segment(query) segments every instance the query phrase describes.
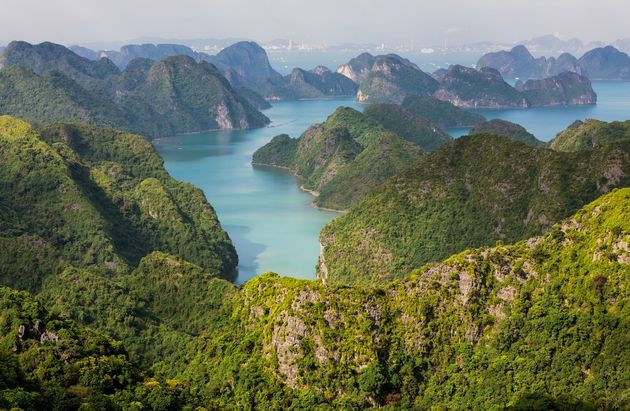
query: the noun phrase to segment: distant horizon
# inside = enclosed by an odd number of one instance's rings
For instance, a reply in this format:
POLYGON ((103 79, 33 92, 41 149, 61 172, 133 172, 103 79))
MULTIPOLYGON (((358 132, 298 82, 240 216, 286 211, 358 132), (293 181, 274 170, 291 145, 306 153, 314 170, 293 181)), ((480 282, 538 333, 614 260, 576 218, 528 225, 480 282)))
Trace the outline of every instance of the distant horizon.
POLYGON ((239 41, 251 41, 265 47, 274 43, 293 41, 296 47, 302 44, 324 48, 349 47, 379 47, 384 46, 385 50, 392 50, 398 47, 414 47, 418 49, 435 47, 458 48, 480 45, 506 46, 511 47, 552 36, 561 41, 566 42, 578 40, 585 47, 592 45, 611 45, 616 42, 624 41, 630 43, 630 36, 607 41, 595 39, 590 40, 574 37, 570 38, 560 37, 556 34, 548 33, 512 42, 484 40, 452 44, 445 43, 439 44, 419 44, 412 41, 390 42, 353 42, 349 41, 329 42, 310 42, 295 38, 276 38, 265 40, 243 37, 210 37, 189 38, 146 36, 117 40, 87 41, 78 41, 62 42, 51 39, 46 39, 39 41, 31 41, 22 38, 8 39, 0 39, 0 46, 6 46, 13 41, 23 41, 33 44, 48 42, 59 44, 67 47, 78 46, 89 48, 95 50, 116 50, 125 45, 156 44, 181 44, 186 45, 201 42, 212 42, 222 44, 226 47, 239 41))
POLYGON ((169 2, 110 0, 106 2, 80 2, 76 0, 4 0, 0 10, 0 39, 5 42, 20 39, 33 43, 48 41, 66 45, 101 43, 117 43, 146 38, 183 39, 218 39, 241 38, 265 42, 275 39, 290 39, 311 44, 369 43, 395 45, 403 43, 419 46, 458 45, 482 42, 501 43, 514 43, 534 38, 541 33, 551 33, 563 38, 595 39, 607 43, 630 37, 625 16, 630 15, 630 6, 625 0, 601 0, 595 3, 589 0, 530 0, 526 5, 512 0, 480 0, 473 2, 454 0, 427 1, 397 0, 366 2, 358 0, 334 1, 271 0, 263 3, 240 0, 181 0, 175 4, 169 2))

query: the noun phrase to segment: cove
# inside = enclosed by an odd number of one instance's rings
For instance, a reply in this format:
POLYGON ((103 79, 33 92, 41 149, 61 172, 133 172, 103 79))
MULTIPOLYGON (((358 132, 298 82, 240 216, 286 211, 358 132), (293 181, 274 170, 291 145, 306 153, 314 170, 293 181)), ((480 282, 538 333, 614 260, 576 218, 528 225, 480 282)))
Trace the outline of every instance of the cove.
POLYGON ((284 133, 296 138, 311 125, 322 122, 339 106, 347 106, 362 109, 352 98, 326 100, 308 100, 274 103, 272 108, 264 112, 272 121, 270 127, 243 131, 218 131, 165 138, 155 142, 155 148, 162 157, 169 173, 176 179, 192 183, 203 190, 208 200, 215 209, 222 225, 234 242, 239 258, 237 283, 241 283, 261 273, 271 271, 298 278, 314 279, 315 267, 319 253, 319 232, 324 225, 339 214, 316 209, 311 206, 312 196, 300 190, 295 177, 286 170, 251 166, 251 159, 254 151, 268 142, 276 135, 284 133))
MULTIPOLYGON (((251 159, 254 151, 268 142, 273 136, 285 133, 296 138, 311 125, 322 122, 339 106, 349 106, 362 111, 362 107, 352 98, 343 99, 279 102, 264 113, 273 121, 268 128, 239 131, 220 131, 171 137, 156 141, 155 146, 172 176, 200 187, 216 210, 222 225, 227 231, 235 244, 239 257, 237 282, 242 283, 259 274, 270 271, 298 278, 313 279, 319 251, 319 232, 324 225, 339 214, 311 208, 312 196, 299 190, 299 183, 293 175, 284 170, 251 166, 251 159)), ((630 117, 630 82, 594 81, 593 86, 598 95, 598 104, 590 106, 540 108, 523 110, 477 110, 489 119, 500 118, 521 124, 540 139, 546 142, 577 119, 594 118, 607 121, 624 120, 630 117)), ((468 133, 467 129, 448 130, 455 138, 468 133)))

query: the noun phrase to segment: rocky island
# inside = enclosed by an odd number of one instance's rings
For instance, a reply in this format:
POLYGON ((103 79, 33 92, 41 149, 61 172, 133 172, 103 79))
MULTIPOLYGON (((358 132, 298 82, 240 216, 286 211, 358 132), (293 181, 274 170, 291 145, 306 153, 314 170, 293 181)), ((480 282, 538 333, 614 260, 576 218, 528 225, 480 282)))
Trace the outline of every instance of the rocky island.
POLYGON ((114 127, 144 135, 151 138, 182 133, 219 129, 244 129, 264 126, 270 121, 235 90, 215 66, 205 61, 199 62, 188 56, 173 56, 160 61, 144 59, 134 59, 122 72, 106 57, 95 62, 79 56, 63 46, 50 43, 34 45, 23 42, 12 42, 4 51, 1 61, 3 67, 0 71, 0 109, 5 113, 22 117, 39 125, 59 121, 78 121, 91 124, 114 127))

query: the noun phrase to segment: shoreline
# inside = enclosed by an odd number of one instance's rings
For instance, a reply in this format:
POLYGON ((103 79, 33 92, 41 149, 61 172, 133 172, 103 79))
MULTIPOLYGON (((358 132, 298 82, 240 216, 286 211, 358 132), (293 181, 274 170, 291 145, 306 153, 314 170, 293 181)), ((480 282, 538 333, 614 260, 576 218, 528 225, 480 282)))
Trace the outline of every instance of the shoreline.
MULTIPOLYGON (((296 178, 300 181, 304 181, 304 178, 298 175, 292 170, 288 167, 282 166, 259 163, 252 161, 252 166, 279 169, 288 171, 292 176, 296 178)), ((344 214, 348 212, 348 210, 339 210, 325 207, 321 207, 317 205, 312 201, 309 205, 313 208, 323 211, 336 213, 340 214, 344 214)), ((312 190, 306 189, 301 183, 297 186, 299 190, 309 194, 314 197, 319 197, 319 192, 312 190)))

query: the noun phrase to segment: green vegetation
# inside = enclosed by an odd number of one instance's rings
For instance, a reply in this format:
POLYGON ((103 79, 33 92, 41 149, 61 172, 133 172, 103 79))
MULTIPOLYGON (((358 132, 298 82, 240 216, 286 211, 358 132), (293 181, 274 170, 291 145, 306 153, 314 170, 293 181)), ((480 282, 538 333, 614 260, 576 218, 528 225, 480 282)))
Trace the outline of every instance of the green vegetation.
POLYGON ((108 60, 91 61, 79 56, 62 46, 46 43, 34 46, 21 42, 14 42, 4 51, 0 74, 0 113, 19 117, 39 126, 59 121, 72 121, 117 128, 151 137, 155 137, 213 129, 240 129, 263 126, 269 123, 268 119, 235 91, 217 69, 210 63, 198 62, 187 56, 169 57, 159 62, 143 59, 133 60, 122 73, 108 60))
POLYGON ((576 216, 554 227, 548 235, 509 246, 467 251, 438 264, 414 271, 410 277, 378 288, 355 288, 288 279, 269 274, 250 280, 237 295, 233 320, 238 326, 195 347, 196 355, 185 376, 208 375, 204 388, 214 394, 211 404, 214 408, 307 409, 357 409, 384 406, 388 409, 534 409, 551 404, 560 409, 622 409, 628 406, 627 332, 628 296, 624 289, 630 274, 628 247, 630 228, 625 217, 630 213, 630 189, 615 191, 580 210, 576 216))
POLYGON ((461 128, 472 127, 486 120, 482 115, 461 109, 447 101, 442 101, 434 97, 428 96, 407 96, 402 104, 402 107, 418 116, 422 117, 442 128, 461 128))
POLYGON ((111 275, 129 272, 146 254, 157 250, 167 252, 197 264, 212 273, 230 278, 237 263, 236 253, 227 235, 221 228, 214 212, 199 189, 172 179, 163 167, 162 161, 147 141, 140 137, 122 132, 88 126, 57 124, 36 132, 27 123, 3 115, 0 119, 0 220, 0 241, 8 246, 0 249, 0 260, 8 263, 0 275, 3 284, 33 291, 38 290, 45 275, 58 272, 67 265, 92 269, 100 274, 111 275))
POLYGON ((602 145, 618 141, 630 139, 630 121, 621 122, 615 121, 609 123, 593 119, 589 119, 584 122, 580 121, 575 122, 565 130, 557 134, 555 138, 550 142, 550 147, 555 150, 560 151, 576 151, 596 148, 602 145))
POLYGON ((452 140, 452 137, 426 119, 415 114, 398 105, 388 104, 373 104, 365 108, 363 113, 365 116, 380 124, 388 130, 398 135, 404 139, 419 146, 424 151, 433 151, 443 144, 452 140))
POLYGON ((420 70, 416 65, 396 55, 376 56, 368 73, 360 83, 357 98, 358 102, 373 103, 389 103, 400 104, 407 96, 414 95, 430 95, 438 89, 438 82, 429 75, 420 70))
MULTIPOLYGON (((225 266, 232 266, 231 245, 200 191, 171 179, 148 143, 138 136, 89 126, 55 125, 38 132, 22 121, 0 116, 0 221, 2 284, 32 290, 33 296, 0 285, 0 409, 49 409, 184 410, 199 409, 459 409, 628 409, 628 336, 630 330, 627 286, 630 270, 630 189, 616 189, 585 206, 577 204, 597 195, 585 188, 595 185, 599 193, 627 183, 628 144, 612 144, 577 153, 558 153, 491 136, 464 137, 430 154, 403 175, 386 183, 382 191, 393 185, 408 199, 427 202, 422 190, 430 190, 432 181, 415 179, 423 189, 402 184, 422 168, 442 182, 444 197, 454 190, 443 181, 463 179, 457 195, 496 202, 523 188, 515 184, 534 173, 536 189, 555 194, 539 201, 544 215, 535 210, 530 218, 559 221, 549 200, 563 201, 563 210, 576 208, 576 215, 549 228, 547 234, 511 245, 465 251, 433 265, 410 264, 405 277, 379 286, 377 280, 365 287, 335 284, 331 274, 323 281, 306 281, 265 274, 237 287, 217 277, 221 271, 199 250, 204 240, 225 266), (488 175, 510 171, 519 175, 497 184, 488 175), (153 248, 151 241, 164 245, 178 250, 153 248), (623 174, 612 175, 619 163, 623 174)), ((312 129, 311 143, 321 152, 331 149, 332 159, 320 163, 327 169, 345 153, 359 150, 351 163, 379 170, 374 158, 385 157, 385 165, 419 149, 387 131, 363 148, 344 127, 324 125, 312 129)), ((417 240, 393 224, 392 233, 405 245, 417 240)), ((295 148, 311 167, 319 157, 300 152, 299 140, 295 148)), ((339 171, 359 179, 368 173, 345 168, 339 171)), ((367 245, 375 231, 370 227, 362 233, 367 245)), ((468 227, 484 223, 483 219, 475 219, 468 227)), ((280 150, 269 151, 282 161, 280 150)), ((326 269, 329 257, 319 262, 326 269)))
POLYGON ((486 67, 476 70, 472 68, 454 65, 442 76, 439 89, 435 92, 434 96, 441 100, 448 101, 459 107, 466 108, 524 108, 563 105, 575 105, 594 104, 597 99, 590 82, 587 78, 576 73, 566 72, 540 80, 529 80, 524 83, 520 81, 513 87, 507 83, 496 69, 486 67))
POLYGON ((320 241, 323 247, 324 268, 320 265, 320 275, 327 276, 328 282, 369 284, 380 283, 405 275, 412 269, 428 262, 440 260, 469 247, 488 246, 498 241, 513 242, 545 232, 555 223, 612 188, 627 186, 630 182, 630 146, 629 142, 606 145, 593 150, 574 153, 561 153, 542 148, 534 148, 508 139, 487 135, 477 135, 460 138, 427 155, 413 167, 385 183, 366 197, 346 214, 334 220, 322 230, 320 241))
POLYGON ((399 170, 404 170, 422 159, 421 150, 416 146, 391 133, 385 132, 380 134, 379 138, 368 146, 355 157, 349 166, 341 169, 327 184, 322 187, 316 200, 316 204, 333 205, 338 209, 348 209, 359 199, 363 198, 378 185, 394 175, 399 170))
MULTIPOLYGON (((386 116, 380 116, 390 108, 378 106, 371 111, 371 116, 346 107, 339 108, 322 124, 313 126, 306 130, 299 139, 293 139, 286 135, 277 136, 253 154, 253 164, 279 167, 289 169, 302 180, 302 187, 316 195, 314 203, 318 206, 339 210, 346 209, 390 177, 407 168, 420 159, 421 155, 420 148, 387 131, 387 124, 380 124, 389 120, 386 116)), ((406 132, 412 142, 422 141, 428 148, 439 144, 440 139, 448 138, 443 132, 434 129, 423 120, 410 114, 400 119, 406 123, 399 130, 406 132)))
POLYGON ((493 119, 479 124, 475 126, 470 130, 469 135, 480 134, 492 134, 498 136, 510 138, 512 139, 534 147, 545 147, 547 144, 537 139, 534 135, 530 133, 523 127, 521 125, 500 119, 493 119))

